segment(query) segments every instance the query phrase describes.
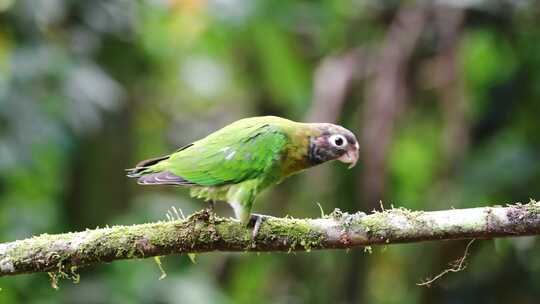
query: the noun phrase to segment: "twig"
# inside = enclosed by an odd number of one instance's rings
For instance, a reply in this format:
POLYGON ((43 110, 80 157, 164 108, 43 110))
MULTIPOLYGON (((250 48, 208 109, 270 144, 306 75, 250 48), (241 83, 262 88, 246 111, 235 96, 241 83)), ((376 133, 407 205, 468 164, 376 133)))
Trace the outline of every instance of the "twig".
POLYGON ((454 261, 449 264, 450 267, 446 269, 434 277, 417 284, 419 286, 423 286, 430 287, 432 283, 433 283, 449 273, 454 272, 459 272, 465 269, 467 267, 464 263, 466 259, 468 256, 470 247, 476 239, 471 239, 468 243, 465 249, 464 253, 462 257, 454 261))

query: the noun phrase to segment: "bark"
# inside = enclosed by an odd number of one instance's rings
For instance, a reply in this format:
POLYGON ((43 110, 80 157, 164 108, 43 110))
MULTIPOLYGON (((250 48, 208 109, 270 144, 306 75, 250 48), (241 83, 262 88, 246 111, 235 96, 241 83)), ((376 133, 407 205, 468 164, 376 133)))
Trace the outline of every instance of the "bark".
POLYGON ((183 253, 218 251, 308 251, 314 249, 343 249, 382 244, 405 243, 426 241, 535 235, 540 234, 540 203, 532 201, 524 205, 518 204, 505 207, 493 207, 426 212, 401 209, 392 209, 367 215, 363 213, 347 214, 336 210, 331 214, 319 219, 269 218, 261 224, 257 237, 253 240, 252 229, 244 226, 234 220, 217 217, 204 210, 184 219, 129 226, 120 226, 53 235, 44 234, 23 240, 0 244, 0 276, 13 275, 25 273, 65 271, 78 267, 124 259, 132 259, 183 253))

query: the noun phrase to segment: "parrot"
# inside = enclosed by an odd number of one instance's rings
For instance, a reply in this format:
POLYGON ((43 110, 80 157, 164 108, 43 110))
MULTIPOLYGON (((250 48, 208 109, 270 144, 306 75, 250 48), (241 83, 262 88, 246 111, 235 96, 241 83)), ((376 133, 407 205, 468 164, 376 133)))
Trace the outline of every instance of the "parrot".
POLYGON ((171 154, 142 161, 133 168, 127 170, 127 177, 136 178, 139 185, 169 185, 190 187, 190 196, 211 202, 212 207, 214 202, 225 201, 231 206, 236 219, 247 225, 254 220, 256 231, 264 216, 251 213, 255 198, 263 190, 280 183, 286 178, 314 166, 333 160, 337 160, 349 164, 349 169, 356 165, 359 155, 359 145, 354 133, 341 126, 329 123, 302 123, 275 116, 260 116, 238 120, 212 133, 201 139, 180 148, 171 154))

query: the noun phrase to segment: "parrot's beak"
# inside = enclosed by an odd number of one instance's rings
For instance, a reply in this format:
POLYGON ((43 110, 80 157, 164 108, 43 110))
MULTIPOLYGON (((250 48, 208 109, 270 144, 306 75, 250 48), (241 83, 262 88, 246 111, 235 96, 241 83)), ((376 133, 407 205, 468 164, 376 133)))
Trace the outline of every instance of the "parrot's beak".
POLYGON ((358 143, 355 143, 355 145, 349 148, 345 154, 338 158, 339 161, 349 164, 348 169, 349 169, 353 168, 356 164, 358 160, 359 156, 359 148, 358 143))

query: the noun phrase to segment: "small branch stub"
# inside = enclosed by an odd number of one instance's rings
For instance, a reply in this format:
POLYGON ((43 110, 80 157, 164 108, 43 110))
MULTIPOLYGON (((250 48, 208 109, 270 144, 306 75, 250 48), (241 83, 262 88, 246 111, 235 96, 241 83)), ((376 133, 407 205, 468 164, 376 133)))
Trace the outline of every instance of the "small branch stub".
POLYGON ((367 215, 363 213, 348 214, 336 210, 331 214, 319 219, 270 218, 263 222, 255 239, 252 236, 252 229, 244 226, 235 220, 217 217, 205 210, 198 212, 185 219, 180 217, 169 221, 129 226, 119 226, 54 235, 45 234, 22 240, 0 244, 0 276, 39 272, 56 272, 71 273, 74 268, 118 260, 154 257, 174 254, 216 251, 308 251, 314 249, 341 249, 383 244, 429 241, 523 236, 540 234, 540 204, 534 201, 527 204, 517 204, 504 207, 492 207, 425 212, 402 209, 391 209, 367 215))

